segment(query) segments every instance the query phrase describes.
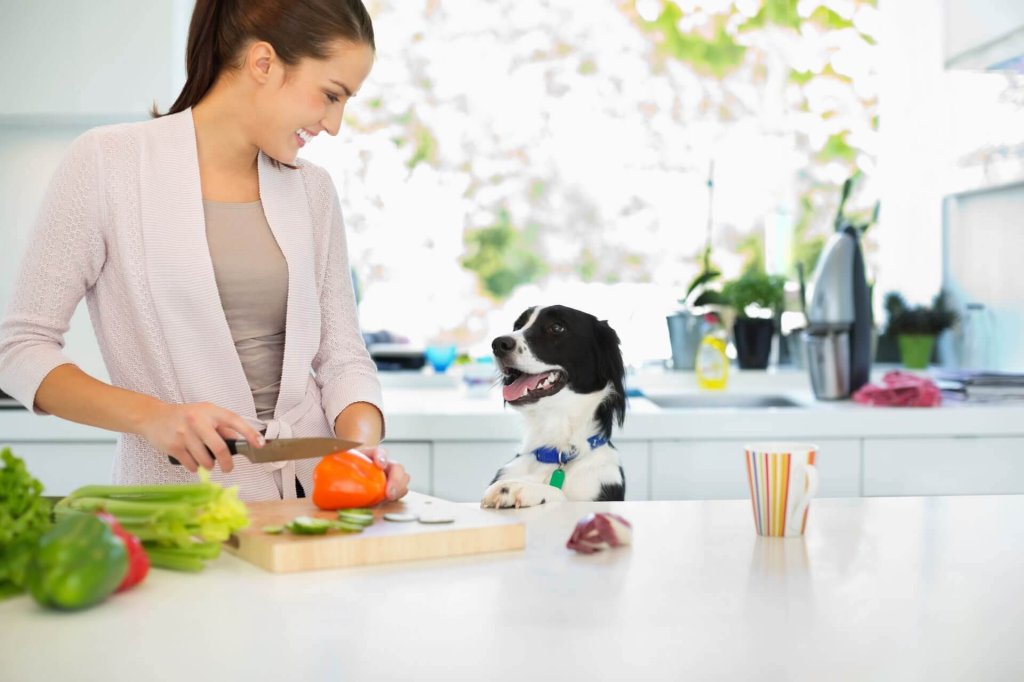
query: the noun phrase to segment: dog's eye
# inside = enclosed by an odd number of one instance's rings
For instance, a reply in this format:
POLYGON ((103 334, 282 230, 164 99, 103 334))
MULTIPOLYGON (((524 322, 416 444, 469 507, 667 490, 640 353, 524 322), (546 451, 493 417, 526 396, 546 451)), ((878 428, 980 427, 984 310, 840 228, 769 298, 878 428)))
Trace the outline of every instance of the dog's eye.
POLYGON ((555 322, 548 325, 548 331, 553 334, 561 334, 566 330, 562 324, 555 322))

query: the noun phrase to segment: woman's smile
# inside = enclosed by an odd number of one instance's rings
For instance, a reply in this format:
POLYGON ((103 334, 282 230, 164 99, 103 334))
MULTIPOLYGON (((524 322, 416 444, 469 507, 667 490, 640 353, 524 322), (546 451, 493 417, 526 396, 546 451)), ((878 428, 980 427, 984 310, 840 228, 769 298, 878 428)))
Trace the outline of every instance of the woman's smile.
POLYGON ((301 128, 294 133, 294 137, 296 138, 298 146, 301 149, 307 143, 313 139, 316 136, 305 129, 301 128))

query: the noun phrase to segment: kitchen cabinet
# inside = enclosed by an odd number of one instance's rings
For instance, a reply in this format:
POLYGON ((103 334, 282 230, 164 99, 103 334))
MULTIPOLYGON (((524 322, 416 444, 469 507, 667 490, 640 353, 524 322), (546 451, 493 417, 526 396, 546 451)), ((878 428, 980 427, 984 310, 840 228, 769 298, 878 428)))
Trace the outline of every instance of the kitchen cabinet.
POLYGON ((185 80, 184 62, 187 30, 193 2, 186 0, 103 0, 36 0, 32 2, 6 3, 0 25, 0 40, 4 45, 4 58, 0 63, 0 91, 6 94, 0 101, 0 121, 35 124, 84 120, 92 124, 128 119, 145 120, 154 101, 165 110, 177 96, 185 80))
MULTIPOLYGON (((812 404, 806 409, 772 410, 638 411, 614 441, 625 467, 627 500, 747 499, 749 492, 742 452, 744 443, 769 440, 794 440, 819 444, 820 497, 1024 493, 1024 431, 1018 406, 951 407, 932 410, 880 409, 842 403, 812 404)), ((498 469, 516 454, 522 432, 519 417, 509 412, 485 412, 477 401, 460 402, 457 393, 410 391, 389 402, 389 437, 384 444, 390 456, 409 470, 412 490, 456 501, 477 502, 498 469)), ((0 410, 0 446, 10 443, 16 454, 23 455, 52 494, 63 494, 82 484, 109 481, 115 434, 51 417, 40 417, 19 409, 0 410)))
POLYGON ((112 440, 108 442, 41 442, 4 444, 10 446, 14 454, 24 460, 29 472, 44 485, 44 495, 52 496, 65 495, 83 485, 110 482, 116 442, 112 440))
MULTIPOLYGON (((745 445, 756 439, 742 440, 656 441, 651 444, 651 500, 743 499, 749 497, 749 487, 743 454, 745 445)), ((855 497, 860 495, 860 441, 856 439, 816 439, 819 450, 816 460, 819 473, 819 497, 855 497)))
POLYGON ((1024 494, 1024 437, 957 437, 953 438, 912 438, 866 439, 864 443, 863 472, 863 496, 1023 494, 1024 494))
POLYGON ((614 441, 615 447, 618 450, 624 471, 626 484, 626 500, 650 500, 650 451, 651 443, 647 441, 614 441))
MULTIPOLYGON (((432 486, 434 495, 446 499, 461 502, 478 501, 500 467, 509 461, 518 451, 520 441, 438 441, 433 444, 433 475, 432 486)), ((626 500, 650 500, 649 471, 649 441, 616 441, 615 446, 620 455, 626 479, 626 500)))
POLYGON ((511 459, 518 450, 519 441, 435 441, 433 445, 432 494, 443 499, 459 502, 478 502, 499 468, 511 459))
POLYGON ((428 495, 432 494, 431 455, 432 447, 430 442, 415 442, 407 441, 391 443, 386 441, 381 445, 386 451, 389 458, 402 464, 410 476, 410 490, 428 495))

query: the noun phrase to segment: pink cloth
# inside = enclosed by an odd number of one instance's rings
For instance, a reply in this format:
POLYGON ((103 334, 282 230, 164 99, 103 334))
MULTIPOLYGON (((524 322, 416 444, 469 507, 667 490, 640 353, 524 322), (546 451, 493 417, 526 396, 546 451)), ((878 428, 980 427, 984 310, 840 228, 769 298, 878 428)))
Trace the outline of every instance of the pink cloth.
POLYGON ((862 404, 878 406, 922 407, 938 406, 942 403, 941 392, 937 385, 929 379, 900 371, 890 371, 883 378, 884 385, 867 384, 854 393, 853 400, 862 404))
MULTIPOLYGON (((381 405, 380 380, 360 334, 339 200, 327 171, 305 161, 297 161, 298 169, 275 168, 262 152, 258 160, 259 189, 265 215, 288 266, 286 336, 280 389, 272 420, 260 420, 220 302, 207 242, 194 126, 191 109, 155 120, 94 128, 74 141, 51 182, 25 254, 6 317, 0 323, 0 387, 31 409, 41 380, 55 367, 74 361, 63 353, 63 337, 77 304, 84 296, 112 384, 173 403, 210 402, 234 411, 273 437, 332 435, 334 418, 353 401, 381 405)), ((217 468, 211 478, 225 484, 238 484, 242 500, 279 498, 275 470, 281 469, 285 497, 294 497, 294 476, 310 491, 315 460, 258 465, 236 456, 234 471, 224 476, 217 468)), ((120 435, 112 476, 116 484, 182 482, 197 478, 182 467, 173 465, 137 434, 120 435)))

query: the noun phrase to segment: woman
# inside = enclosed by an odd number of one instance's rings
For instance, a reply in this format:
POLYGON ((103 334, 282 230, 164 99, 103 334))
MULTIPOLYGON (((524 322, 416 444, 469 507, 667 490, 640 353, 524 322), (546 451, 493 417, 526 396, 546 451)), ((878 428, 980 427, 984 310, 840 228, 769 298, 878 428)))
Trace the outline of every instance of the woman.
POLYGON ((326 171, 296 158, 299 149, 321 132, 337 135, 345 106, 369 74, 375 53, 372 23, 360 0, 197 0, 190 26, 187 51, 188 79, 170 112, 151 121, 96 128, 77 138, 54 176, 27 251, 8 312, 0 327, 0 387, 37 412, 120 432, 113 477, 117 483, 192 481, 199 467, 213 470, 212 479, 238 487, 245 500, 293 498, 311 490, 315 460, 258 465, 228 453, 224 438, 240 438, 263 445, 263 437, 335 436, 361 442, 387 474, 389 499, 406 493, 409 475, 375 446, 384 434, 380 384, 359 332, 338 197, 326 171), (84 374, 61 351, 68 320, 84 295, 113 386, 84 374))

